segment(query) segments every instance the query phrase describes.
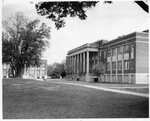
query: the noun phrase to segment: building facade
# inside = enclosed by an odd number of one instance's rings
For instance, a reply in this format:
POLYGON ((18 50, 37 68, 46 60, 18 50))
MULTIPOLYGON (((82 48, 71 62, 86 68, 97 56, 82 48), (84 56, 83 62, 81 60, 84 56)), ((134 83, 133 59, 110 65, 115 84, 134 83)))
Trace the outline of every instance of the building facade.
MULTIPOLYGON (((40 66, 38 67, 34 67, 36 66, 32 67, 34 66, 27 68, 25 66, 24 71, 23 78, 45 78, 46 80, 47 76, 47 60, 41 60, 40 62, 40 66)), ((4 63, 3 66, 3 78, 8 78, 12 77, 12 72, 11 68, 9 64, 4 63)))
POLYGON ((72 50, 68 51, 67 57, 66 59, 67 67, 69 71, 68 75, 74 80, 75 79, 85 81, 92 82, 96 79, 94 78, 99 78, 99 81, 103 82, 112 83, 122 83, 145 84, 149 83, 149 38, 149 34, 146 30, 146 32, 136 32, 126 35, 122 36, 110 41, 104 40, 100 40, 93 43, 83 45, 72 50), (94 76, 92 72, 93 67, 99 63, 103 63, 105 69, 104 70, 104 74, 99 77, 94 76))

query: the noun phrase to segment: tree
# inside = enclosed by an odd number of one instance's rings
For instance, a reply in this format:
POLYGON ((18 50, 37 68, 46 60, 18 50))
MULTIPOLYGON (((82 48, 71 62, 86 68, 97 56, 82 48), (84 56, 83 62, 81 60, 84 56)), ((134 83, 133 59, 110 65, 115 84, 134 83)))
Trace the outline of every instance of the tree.
POLYGON ((144 1, 146 2, 142 1, 135 1, 135 3, 137 3, 145 12, 149 13, 149 7, 147 2, 149 1, 144 1))
POLYGON ((56 63, 49 65, 47 71, 48 69, 48 75, 51 76, 58 77, 62 77, 62 78, 66 76, 66 65, 65 60, 60 63, 56 63))
MULTIPOLYGON (((86 13, 87 9, 94 7, 95 7, 98 2, 99 1, 82 1, 78 2, 40 2, 36 4, 35 5, 36 9, 38 14, 42 16, 46 16, 46 18, 51 19, 53 22, 54 20, 55 25, 57 29, 61 29, 60 28, 65 26, 65 22, 64 18, 70 16, 70 17, 74 17, 78 16, 81 20, 85 20, 87 17, 86 13)), ((147 2, 141 1, 135 1, 135 3, 141 7, 144 11, 148 13, 148 6, 147 2)), ((112 4, 114 2, 110 1, 104 1, 104 3, 112 4)))
POLYGON ((84 1, 80 2, 40 2, 35 5, 36 9, 37 9, 37 13, 41 15, 42 16, 46 16, 46 18, 50 19, 55 22, 55 25, 57 29, 58 29, 65 26, 65 22, 64 18, 68 16, 73 17, 74 17, 78 16, 81 20, 85 20, 87 16, 85 13, 86 13, 86 10, 90 8, 95 6, 97 2, 98 1, 88 1, 84 2, 86 1, 82 2, 84 1))
POLYGON ((53 74, 58 75, 60 77, 61 75, 62 78, 65 77, 66 73, 65 67, 65 63, 61 62, 63 63, 54 63, 54 69, 53 74))
POLYGON ((47 74, 48 76, 52 76, 54 68, 53 65, 48 65, 47 70, 47 74))
POLYGON ((97 64, 93 66, 92 72, 94 76, 100 76, 104 74, 105 72, 105 67, 104 63, 101 62, 97 63, 97 64))
POLYGON ((45 25, 47 24, 43 23, 40 26, 40 21, 38 20, 29 21, 23 14, 23 13, 18 12, 12 17, 7 20, 3 21, 2 43, 2 59, 3 63, 9 63, 11 67, 14 70, 15 74, 13 75, 21 77, 25 66, 28 68, 30 66, 38 66, 40 63, 40 59, 42 56, 42 52, 47 48, 49 43, 48 40, 50 37, 50 28, 45 25))

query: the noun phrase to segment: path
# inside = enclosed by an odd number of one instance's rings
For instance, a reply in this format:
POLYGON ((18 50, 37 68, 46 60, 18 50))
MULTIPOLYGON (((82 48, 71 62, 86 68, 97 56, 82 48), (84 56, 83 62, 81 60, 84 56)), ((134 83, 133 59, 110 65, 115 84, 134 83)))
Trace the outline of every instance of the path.
MULTIPOLYGON (((147 97, 148 99, 149 95, 149 94, 140 93, 128 91, 122 90, 118 90, 117 88, 143 88, 143 87, 110 87, 112 88, 103 87, 96 86, 84 84, 76 83, 71 82, 71 83, 63 81, 50 81, 54 83, 59 83, 72 85, 85 87, 88 88, 96 89, 110 92, 118 93, 132 95, 136 96, 147 97), (115 88, 117 89, 111 89, 114 88, 115 88)), ((145 88, 147 87, 144 87, 144 89, 145 88)))

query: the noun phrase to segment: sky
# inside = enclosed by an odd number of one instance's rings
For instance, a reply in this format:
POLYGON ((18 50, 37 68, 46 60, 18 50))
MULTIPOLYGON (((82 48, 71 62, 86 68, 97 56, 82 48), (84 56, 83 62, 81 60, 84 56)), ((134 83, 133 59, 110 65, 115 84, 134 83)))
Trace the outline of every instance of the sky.
POLYGON ((95 7, 87 11, 87 16, 88 16, 86 20, 80 20, 78 17, 74 18, 66 18, 66 26, 58 30, 55 27, 53 22, 45 17, 37 14, 36 11, 34 4, 31 4, 30 1, 33 1, 33 3, 36 3, 40 0, 3 0, 2 9, 2 20, 4 20, 15 14, 17 12, 23 12, 25 16, 26 16, 32 20, 33 19, 37 19, 37 18, 41 20, 41 22, 45 22, 47 25, 51 27, 51 31, 50 46, 43 54, 43 59, 47 59, 48 60, 48 64, 54 64, 52 63, 57 62, 59 63, 66 59, 67 52, 70 50, 82 45, 83 44, 90 43, 98 40, 105 39, 110 41, 118 37, 119 36, 128 34, 137 31, 142 31, 148 29, 148 25, 149 23, 148 19, 149 15, 144 11, 135 3, 132 1, 114 1, 113 4, 103 4, 103 2, 99 2, 95 7))

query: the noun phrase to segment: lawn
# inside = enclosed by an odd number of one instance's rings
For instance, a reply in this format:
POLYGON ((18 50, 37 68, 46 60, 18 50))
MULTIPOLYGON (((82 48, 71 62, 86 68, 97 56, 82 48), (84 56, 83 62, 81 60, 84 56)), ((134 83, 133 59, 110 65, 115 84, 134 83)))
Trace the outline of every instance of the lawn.
POLYGON ((141 117, 139 118, 144 118, 148 117, 149 109, 148 98, 141 97, 114 93, 98 90, 77 86, 61 84, 58 83, 44 82, 28 79, 3 79, 3 119, 36 119, 69 118, 136 118, 141 117))

